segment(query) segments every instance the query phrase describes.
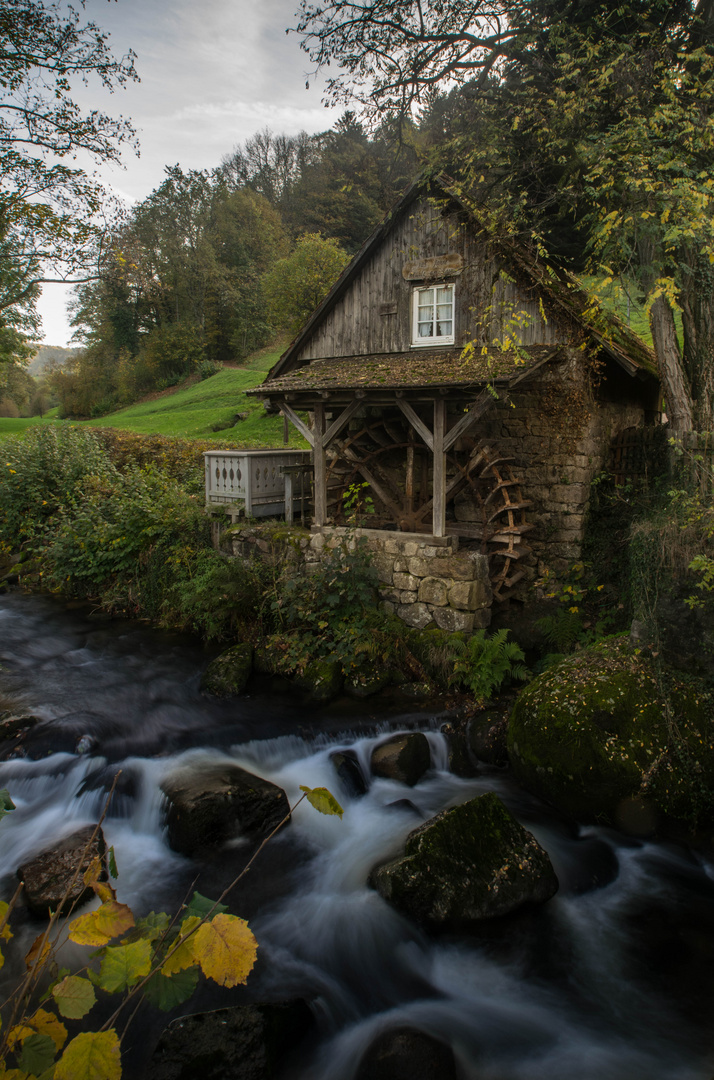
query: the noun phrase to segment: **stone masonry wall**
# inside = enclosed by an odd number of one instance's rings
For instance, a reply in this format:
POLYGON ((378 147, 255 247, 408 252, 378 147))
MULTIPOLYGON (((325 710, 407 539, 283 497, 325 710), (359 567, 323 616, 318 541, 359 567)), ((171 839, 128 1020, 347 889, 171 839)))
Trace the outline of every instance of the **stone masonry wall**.
POLYGON ((309 530, 272 524, 264 526, 238 526, 227 530, 217 529, 213 539, 221 549, 239 558, 261 558, 267 561, 286 560, 308 570, 338 546, 363 541, 371 553, 379 581, 379 592, 383 609, 394 613, 409 626, 422 629, 433 624, 444 630, 469 632, 490 625, 492 596, 486 555, 458 550, 458 537, 436 538, 430 536, 378 530, 327 527, 309 530))
MULTIPOLYGON (((645 408, 636 404, 593 400, 589 379, 583 370, 581 358, 570 357, 560 364, 550 366, 537 378, 527 381, 487 415, 479 432, 499 458, 512 458, 511 466, 521 485, 523 496, 533 504, 527 511, 527 519, 535 528, 524 537, 534 553, 525 569, 527 580, 543 573, 546 567, 558 574, 580 556, 591 484, 594 477, 607 467, 611 439, 627 427, 643 425, 645 408)), ((467 497, 457 498, 455 507, 457 520, 477 519, 477 513, 467 497)))

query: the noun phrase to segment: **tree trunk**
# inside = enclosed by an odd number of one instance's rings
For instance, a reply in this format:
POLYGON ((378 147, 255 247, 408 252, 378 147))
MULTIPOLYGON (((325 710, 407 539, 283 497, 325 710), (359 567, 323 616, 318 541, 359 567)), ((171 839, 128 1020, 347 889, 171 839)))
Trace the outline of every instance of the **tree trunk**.
POLYGON ((694 430, 701 432, 710 432, 714 430, 714 270, 708 260, 695 255, 688 260, 689 270, 681 296, 682 318, 684 341, 684 365, 691 391, 694 430))
POLYGON ((656 356, 665 397, 665 407, 671 431, 676 435, 692 430, 694 422, 690 384, 684 370, 676 330, 672 308, 664 296, 659 296, 650 307, 650 324, 656 356))

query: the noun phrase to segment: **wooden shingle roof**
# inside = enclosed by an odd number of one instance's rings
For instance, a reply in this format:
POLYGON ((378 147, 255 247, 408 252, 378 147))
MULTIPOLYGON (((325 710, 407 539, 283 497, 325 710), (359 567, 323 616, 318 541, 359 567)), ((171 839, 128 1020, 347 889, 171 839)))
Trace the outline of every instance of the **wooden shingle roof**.
POLYGON ((560 346, 533 346, 517 350, 487 350, 465 354, 460 348, 411 350, 407 352, 355 357, 340 357, 317 360, 246 392, 257 395, 344 390, 370 390, 422 389, 435 386, 458 389, 479 389, 488 383, 511 385, 520 381, 558 353, 560 346))

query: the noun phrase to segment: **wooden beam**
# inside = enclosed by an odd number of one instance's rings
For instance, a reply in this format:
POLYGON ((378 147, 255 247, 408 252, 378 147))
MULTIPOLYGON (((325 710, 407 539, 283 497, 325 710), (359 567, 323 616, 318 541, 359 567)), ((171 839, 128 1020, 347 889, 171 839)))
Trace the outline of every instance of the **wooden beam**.
POLYGON ((466 414, 462 416, 444 438, 444 449, 447 453, 460 437, 468 432, 471 427, 475 425, 494 403, 495 399, 490 391, 486 389, 479 396, 466 414))
POLYGON ((324 447, 326 448, 361 407, 361 402, 355 399, 342 412, 330 425, 325 432, 323 442, 324 447))
POLYGON ((370 471, 367 466, 359 462, 355 462, 356 468, 361 474, 379 498, 391 512, 395 520, 395 525, 399 528, 399 521, 402 516, 402 509, 393 500, 382 485, 370 471))
POLYGON ((348 447, 343 447, 342 452, 345 459, 353 463, 357 469, 374 490, 377 495, 391 512, 395 520, 395 524, 399 527, 399 522, 403 515, 403 509, 400 505, 398 493, 387 490, 388 482, 375 476, 361 460, 355 452, 348 447))
POLYGON ((434 443, 432 434, 409 403, 403 399, 397 398, 396 403, 411 425, 414 429, 418 433, 429 449, 433 452, 434 443))
POLYGON ((314 525, 323 526, 327 521, 326 465, 326 457, 324 444, 325 426, 325 404, 316 404, 314 410, 314 434, 313 447, 314 469, 314 525))
POLYGON ((444 537, 446 533, 446 454, 444 445, 446 424, 446 400, 437 398, 434 402, 433 452, 433 536, 444 537))
POLYGON ((313 433, 309 428, 287 403, 282 402, 279 406, 280 410, 284 416, 288 418, 306 440, 312 448, 314 446, 314 440, 313 433))

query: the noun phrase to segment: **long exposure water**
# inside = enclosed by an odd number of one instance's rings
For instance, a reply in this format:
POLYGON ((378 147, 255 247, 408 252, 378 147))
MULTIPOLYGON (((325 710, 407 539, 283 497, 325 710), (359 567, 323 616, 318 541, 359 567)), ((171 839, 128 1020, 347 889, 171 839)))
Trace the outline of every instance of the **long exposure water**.
MULTIPOLYGON (((710 1080, 714 1069, 714 872, 708 861, 674 844, 631 840, 602 828, 570 826, 522 791, 503 773, 484 767, 473 780, 450 774, 440 716, 423 712, 376 714, 368 701, 350 712, 339 705, 314 713, 285 696, 263 693, 221 703, 201 695, 198 682, 209 657, 190 637, 157 632, 141 624, 93 616, 85 609, 68 610, 51 597, 0 596, 0 693, 43 720, 28 739, 29 756, 0 762, 0 787, 8 787, 18 809, 0 825, 0 888, 7 899, 19 864, 81 826, 96 821, 117 768, 123 773, 104 831, 119 864, 118 894, 140 915, 152 909, 174 910, 194 887, 214 897, 245 863, 247 849, 238 841, 197 861, 178 855, 165 842, 160 785, 163 775, 193 760, 231 760, 281 786, 294 805, 302 785, 330 787, 346 809, 342 820, 321 816, 303 802, 289 827, 271 842, 231 899, 231 909, 247 918, 260 943, 259 961, 246 989, 200 993, 184 1011, 254 999, 308 998, 316 1020, 316 1032, 286 1065, 288 1080, 352 1080, 365 1046, 385 1028, 409 1025, 451 1044, 464 1080, 710 1080), (398 852, 408 832, 435 812, 489 790, 495 791, 549 852, 560 881, 559 894, 544 907, 495 923, 470 936, 429 937, 389 907, 366 883, 371 868, 398 852), (341 788, 329 756, 337 748, 353 747, 366 773, 373 744, 397 731, 417 728, 428 733, 433 767, 414 789, 376 778, 360 799, 341 788), (91 739, 89 754, 75 752, 84 735, 91 739)), ((150 1050, 168 1017, 146 1016, 128 1044, 133 1077, 143 1075, 150 1050)), ((20 913, 18 935, 30 943, 38 926, 20 913)))

